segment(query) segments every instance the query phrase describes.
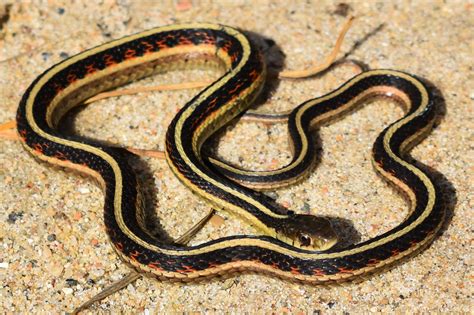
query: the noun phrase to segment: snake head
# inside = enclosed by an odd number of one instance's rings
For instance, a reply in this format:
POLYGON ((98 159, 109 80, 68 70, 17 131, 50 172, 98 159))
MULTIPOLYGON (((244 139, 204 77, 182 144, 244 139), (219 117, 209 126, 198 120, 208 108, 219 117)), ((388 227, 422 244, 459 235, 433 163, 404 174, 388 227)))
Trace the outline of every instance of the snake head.
POLYGON ((337 243, 338 239, 337 235, 328 219, 311 215, 299 214, 294 214, 285 219, 283 224, 277 229, 277 238, 291 245, 304 249, 320 251, 324 251, 329 249, 337 243))

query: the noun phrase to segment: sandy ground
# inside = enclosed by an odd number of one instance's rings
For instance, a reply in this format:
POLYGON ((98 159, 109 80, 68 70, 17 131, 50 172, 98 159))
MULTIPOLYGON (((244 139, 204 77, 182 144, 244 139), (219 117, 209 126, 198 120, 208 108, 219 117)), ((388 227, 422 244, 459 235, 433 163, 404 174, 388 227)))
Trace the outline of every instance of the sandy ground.
MULTIPOLYGON (((358 283, 327 287, 296 284, 265 276, 250 274, 199 284, 166 283, 144 278, 94 306, 89 312, 114 313, 243 312, 252 313, 353 313, 472 312, 472 231, 473 185, 474 5, 469 1, 397 2, 392 4, 370 1, 339 4, 328 1, 306 1, 282 6, 276 1, 221 1, 168 1, 163 5, 150 1, 75 1, 20 2, 3 0, 0 5, 0 123, 13 119, 21 96, 33 79, 45 69, 69 56, 109 40, 157 26, 186 21, 218 22, 239 27, 275 41, 274 49, 284 51, 271 66, 280 63, 287 69, 301 68, 323 58, 330 50, 336 33, 349 13, 358 17, 342 48, 342 53, 376 68, 393 68, 416 74, 430 81, 441 93, 438 101, 442 109, 439 123, 429 137, 413 150, 413 157, 442 174, 441 180, 448 203, 450 221, 445 230, 425 252, 391 270, 358 283)), ((0 139, 0 308, 6 313, 54 313, 67 312, 127 273, 127 267, 118 259, 107 240, 102 221, 103 194, 93 181, 38 162, 25 152, 18 141, 0 139)), ((319 164, 309 179, 298 185, 273 192, 277 201, 296 211, 333 216, 350 221, 362 240, 375 236, 398 224, 407 213, 406 201, 377 177, 370 164, 370 149, 378 133, 388 124, 402 115, 402 110, 393 101, 379 100, 371 102, 353 114, 318 131, 321 149, 319 164)), ((166 127, 178 108, 195 94, 195 90, 125 96, 98 102, 73 115, 74 132, 89 137, 138 148, 162 149, 166 127)), ((266 169, 285 164, 290 159, 285 126, 240 122, 226 128, 214 144, 217 156, 248 168, 266 169)), ((142 176, 152 189, 162 227, 173 237, 181 235, 210 208, 178 182, 163 161, 143 157, 139 163, 142 176)), ((356 73, 352 67, 341 67, 311 80, 278 82, 261 110, 275 111, 292 108, 305 100, 329 92, 356 73)), ((226 235, 256 232, 239 221, 222 213, 223 221, 207 225, 195 238, 194 243, 226 235)), ((157 76, 136 84, 144 85, 189 81, 201 78, 215 78, 219 72, 194 70, 157 76)))

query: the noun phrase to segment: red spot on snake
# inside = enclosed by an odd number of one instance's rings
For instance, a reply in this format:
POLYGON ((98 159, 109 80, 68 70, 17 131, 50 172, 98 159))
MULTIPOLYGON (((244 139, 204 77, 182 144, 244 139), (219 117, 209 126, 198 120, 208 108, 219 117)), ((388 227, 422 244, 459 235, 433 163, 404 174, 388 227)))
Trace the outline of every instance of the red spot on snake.
POLYGON ((114 244, 116 248, 120 251, 123 251, 123 244, 120 242, 118 242, 114 244))
POLYGON ((43 146, 41 144, 37 143, 36 143, 32 145, 33 148, 37 153, 42 154, 43 154, 43 146))
POLYGON ((66 78, 69 83, 71 84, 75 82, 76 80, 77 82, 77 76, 75 74, 71 73, 69 74, 68 74, 66 78))
POLYGON ((208 107, 206 108, 210 109, 209 108, 211 109, 215 107, 218 100, 218 98, 216 97, 214 98, 210 101, 208 107))
POLYGON ((198 118, 196 119, 195 120, 192 127, 195 128, 201 123, 203 117, 207 115, 208 115, 209 112, 212 111, 215 106, 216 106, 218 99, 217 97, 216 97, 211 100, 206 108, 206 110, 200 114, 198 118))
POLYGON ((255 69, 253 70, 249 73, 249 77, 251 78, 251 81, 255 81, 259 76, 259 74, 255 69))
POLYGON ((181 273, 188 273, 195 272, 196 270, 190 266, 183 265, 182 267, 185 269, 178 269, 177 271, 181 273))
POLYGON ((230 58, 232 63, 236 61, 238 56, 238 54, 236 53, 232 53, 234 54, 230 55, 230 58))
POLYGON ((300 274, 299 268, 297 267, 290 267, 291 269, 291 273, 296 275, 299 274, 300 274))
POLYGON ((63 89, 63 87, 57 83, 55 81, 53 89, 54 88, 55 90, 58 95, 63 89))
POLYGON ((165 41, 166 40, 160 40, 155 42, 157 46, 161 49, 168 48, 168 46, 165 41))
POLYGON ((114 57, 113 56, 109 54, 105 54, 104 57, 104 61, 106 65, 106 66, 110 67, 108 66, 116 65, 117 63, 114 59, 114 57))
POLYGON ((97 67, 96 69, 94 64, 88 64, 90 65, 86 65, 86 68, 87 74, 91 74, 96 72, 98 71, 97 67))
POLYGON ((195 35, 196 37, 201 38, 201 44, 214 44, 215 42, 216 41, 212 38, 208 36, 209 35, 203 32, 196 32, 195 35))
POLYGON ((19 135, 22 141, 24 142, 26 140, 27 132, 25 129, 21 129, 23 130, 19 130, 19 135))
POLYGON ((145 48, 145 52, 143 53, 148 54, 154 52, 154 46, 148 42, 144 41, 141 41, 141 43, 145 48))
POLYGON ((54 158, 61 160, 67 160, 67 158, 63 152, 57 152, 54 154, 54 158))
POLYGON ((135 58, 136 54, 136 50, 132 49, 127 49, 124 55, 125 57, 125 59, 131 59, 135 58))
POLYGON ((141 255, 142 253, 135 250, 134 252, 131 252, 129 258, 130 256, 130 259, 136 262, 138 262, 137 257, 141 255))
POLYGON ((187 37, 180 37, 179 40, 179 44, 184 45, 191 45, 194 43, 187 37))
POLYGON ((208 263, 208 268, 212 268, 217 267, 220 265, 218 264, 213 262, 209 262, 211 263, 208 263))
POLYGON ((229 52, 231 46, 229 42, 224 42, 226 43, 222 45, 221 48, 221 49, 227 53, 228 53, 228 50, 229 52))
POLYGON ((161 265, 157 262, 152 262, 154 263, 149 263, 148 266, 149 268, 159 271, 163 271, 163 269, 159 267, 161 265))
POLYGON ((231 94, 233 94, 244 84, 240 83, 237 83, 233 89, 229 90, 230 95, 231 94))
POLYGON ((313 269, 313 274, 317 276, 323 276, 327 274, 323 271, 325 270, 320 269, 316 268, 318 269, 313 269))

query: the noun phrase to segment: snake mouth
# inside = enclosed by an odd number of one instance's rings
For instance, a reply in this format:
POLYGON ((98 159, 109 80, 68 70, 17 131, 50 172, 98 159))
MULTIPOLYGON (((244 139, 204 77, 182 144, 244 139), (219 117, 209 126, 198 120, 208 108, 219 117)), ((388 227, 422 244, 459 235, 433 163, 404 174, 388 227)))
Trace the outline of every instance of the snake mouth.
POLYGON ((325 251, 330 249, 338 242, 338 238, 337 237, 333 237, 328 239, 322 238, 315 240, 315 247, 317 247, 317 250, 320 251, 325 251))

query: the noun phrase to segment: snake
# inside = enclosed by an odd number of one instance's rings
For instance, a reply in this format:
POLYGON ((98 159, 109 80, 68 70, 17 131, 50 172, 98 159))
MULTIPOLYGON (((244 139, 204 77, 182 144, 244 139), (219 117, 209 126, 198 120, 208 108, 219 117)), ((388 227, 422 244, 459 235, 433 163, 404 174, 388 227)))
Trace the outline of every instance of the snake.
POLYGON ((212 162, 202 154, 206 140, 253 104, 265 84, 266 66, 262 51, 239 29, 218 24, 190 23, 163 26, 114 40, 82 52, 58 63, 39 75, 25 91, 17 111, 17 131, 25 148, 35 157, 48 163, 88 174, 97 179, 104 192, 104 226, 109 239, 118 256, 135 270, 163 280, 188 281, 246 271, 270 274, 281 278, 319 284, 350 280, 380 271, 418 253, 432 242, 444 223, 445 211, 440 200, 440 192, 428 174, 416 165, 415 160, 408 155, 409 150, 431 131, 436 115, 433 91, 418 77, 401 71, 385 69, 365 71, 355 76, 330 93, 307 101, 293 109, 287 120, 293 157, 288 165, 259 175, 212 162), (62 132, 59 128, 62 118, 71 110, 93 95, 157 73, 194 67, 223 67, 223 75, 201 91, 182 107, 168 126, 165 138, 166 159, 171 170, 187 188, 219 210, 224 210, 245 220, 258 231, 257 235, 235 235, 222 237, 196 245, 184 246, 163 241, 147 230, 143 190, 137 175, 130 165, 122 149, 62 132), (390 97, 403 105, 405 115, 386 127, 376 138, 372 152, 373 165, 378 173, 408 198, 409 212, 402 222, 384 233, 362 242, 339 248, 335 245, 339 237, 328 218, 282 210, 276 202, 262 192, 247 187, 235 179, 239 177, 244 182, 292 183, 306 177, 314 161, 315 150, 311 135, 311 129, 353 109, 367 99, 375 96, 390 97))

